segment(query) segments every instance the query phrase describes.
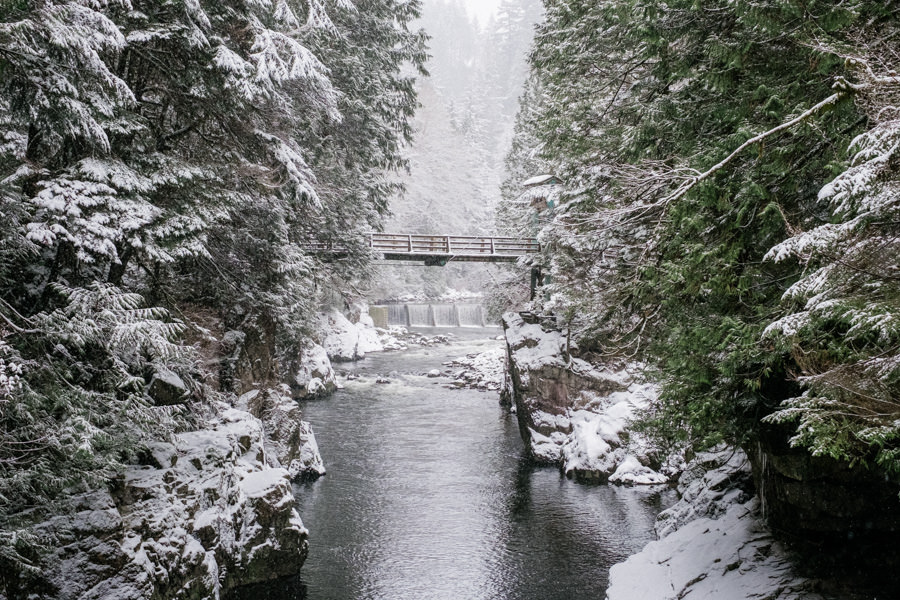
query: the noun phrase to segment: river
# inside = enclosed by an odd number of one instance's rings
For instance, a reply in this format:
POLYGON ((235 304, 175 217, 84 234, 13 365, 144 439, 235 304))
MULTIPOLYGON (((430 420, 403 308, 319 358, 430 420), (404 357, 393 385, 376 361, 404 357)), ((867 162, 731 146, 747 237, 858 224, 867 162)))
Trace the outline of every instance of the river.
POLYGON ((356 600, 566 600, 604 598, 609 567, 642 548, 653 537, 652 529, 656 514, 674 500, 673 491, 582 485, 566 479, 555 468, 535 468, 525 459, 515 417, 499 406, 496 392, 446 388, 447 379, 426 378, 425 374, 449 359, 502 343, 484 336, 491 330, 478 330, 448 345, 369 355, 364 361, 337 366, 352 376, 333 397, 302 403, 304 418, 312 423, 328 473, 317 481, 297 484, 298 509, 310 533, 310 553, 299 578, 248 589, 242 596, 261 599, 356 600), (377 378, 389 379, 391 383, 376 383, 377 378))

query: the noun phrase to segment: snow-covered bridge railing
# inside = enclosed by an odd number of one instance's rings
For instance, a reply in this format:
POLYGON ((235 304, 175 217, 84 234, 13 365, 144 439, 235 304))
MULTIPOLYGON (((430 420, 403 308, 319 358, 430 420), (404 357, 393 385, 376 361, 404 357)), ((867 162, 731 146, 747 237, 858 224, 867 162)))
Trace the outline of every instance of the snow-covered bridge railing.
MULTIPOLYGON (((373 233, 369 235, 369 246, 386 260, 424 261, 426 265, 443 265, 451 261, 476 262, 515 262, 519 257, 539 253, 540 246, 537 240, 528 238, 403 234, 373 233)), ((339 254, 344 250, 337 245, 325 244, 306 245, 308 251, 339 254)))

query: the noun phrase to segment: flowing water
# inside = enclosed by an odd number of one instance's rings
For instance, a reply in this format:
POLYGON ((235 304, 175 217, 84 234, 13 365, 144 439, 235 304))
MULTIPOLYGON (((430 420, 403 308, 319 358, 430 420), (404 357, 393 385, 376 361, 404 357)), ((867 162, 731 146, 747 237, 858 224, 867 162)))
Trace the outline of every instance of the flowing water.
POLYGON ((408 321, 407 325, 412 327, 419 326, 431 326, 433 322, 432 312, 429 305, 425 304, 408 304, 406 307, 408 317, 408 321))
POLYGON ((375 354, 344 368, 357 377, 331 398, 303 403, 304 418, 312 423, 328 472, 325 478, 297 485, 298 509, 310 533, 310 553, 299 577, 244 591, 247 598, 304 598, 310 600, 550 600, 603 599, 610 567, 643 547, 651 538, 655 515, 675 499, 670 491, 582 485, 563 478, 555 468, 535 468, 525 459, 515 417, 499 407, 496 393, 444 388, 448 380, 428 378, 423 374, 452 358, 487 348, 498 341, 469 339, 452 344, 400 353, 375 354), (375 384, 376 377, 389 378, 391 383, 375 384))
POLYGON ((400 326, 407 327, 409 322, 406 305, 400 304, 387 305, 388 309, 388 326, 400 326))
POLYGON ((458 319, 460 327, 483 327, 485 324, 483 310, 482 306, 477 304, 457 304, 458 319))
POLYGON ((431 306, 433 318, 431 325, 438 327, 455 327, 459 326, 459 321, 456 306, 452 304, 435 304, 431 306))
POLYGON ((372 308, 387 310, 387 326, 420 327, 443 327, 447 328, 458 327, 483 328, 485 324, 483 307, 478 304, 446 304, 401 304, 377 305, 372 308))

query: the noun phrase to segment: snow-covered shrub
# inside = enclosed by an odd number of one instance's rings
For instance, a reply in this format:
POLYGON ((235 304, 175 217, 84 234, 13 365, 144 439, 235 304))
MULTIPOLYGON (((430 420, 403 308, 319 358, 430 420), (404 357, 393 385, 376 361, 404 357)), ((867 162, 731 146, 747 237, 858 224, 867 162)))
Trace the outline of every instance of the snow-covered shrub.
POLYGON ((13 350, 0 338, 0 402, 8 401, 11 395, 21 387, 22 365, 11 357, 13 350))

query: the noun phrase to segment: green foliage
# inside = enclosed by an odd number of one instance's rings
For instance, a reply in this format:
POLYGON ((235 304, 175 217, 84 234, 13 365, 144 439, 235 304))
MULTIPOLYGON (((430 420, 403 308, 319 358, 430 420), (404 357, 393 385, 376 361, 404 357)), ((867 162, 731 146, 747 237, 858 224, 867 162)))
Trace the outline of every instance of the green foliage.
POLYGON ((153 406, 146 393, 150 379, 161 368, 175 368, 186 374, 191 365, 190 350, 176 342, 184 326, 159 308, 143 308, 143 298, 107 285, 93 284, 88 288, 56 290, 62 298, 60 307, 48 313, 38 313, 27 321, 29 327, 7 336, 2 347, 6 366, 15 365, 16 383, 5 386, 0 401, 0 518, 5 520, 22 509, 40 507, 42 502, 64 490, 76 490, 105 481, 120 471, 147 440, 163 437, 179 423, 178 409, 153 406))
MULTIPOLYGON (((891 49, 870 47, 871 39, 890 39, 891 9, 880 2, 861 0, 843 3, 776 0, 760 2, 620 0, 600 3, 550 0, 532 55, 532 75, 543 94, 522 106, 529 127, 517 134, 566 184, 554 221, 542 227, 541 239, 551 253, 553 299, 547 308, 569 316, 581 347, 643 360, 663 386, 659 401, 645 416, 644 428, 670 442, 705 447, 721 442, 742 443, 753 437, 760 420, 786 403, 776 417, 801 419, 797 443, 847 460, 866 455, 870 446, 884 446, 883 458, 893 452, 895 433, 885 422, 880 430, 862 429, 834 408, 835 389, 824 393, 820 368, 844 369, 843 382, 877 354, 895 347, 890 335, 875 345, 876 329, 894 317, 897 297, 882 274, 878 289, 864 287, 847 302, 826 303, 832 319, 803 330, 820 340, 777 339, 763 333, 786 310, 781 298, 813 263, 765 260, 770 250, 794 235, 846 213, 831 214, 818 191, 828 179, 846 168, 843 150, 873 115, 880 114, 858 91, 809 114, 803 121, 730 158, 745 141, 794 119, 833 94, 835 81, 865 79, 848 56, 878 56, 885 73, 897 63, 891 49), (813 369, 797 354, 797 343, 828 360, 813 369), (821 412, 810 403, 828 399, 821 412)), ((835 291, 870 282, 859 261, 856 277, 832 281, 835 291)), ((895 399, 895 391, 884 383, 878 397, 895 399)), ((791 301, 806 302, 822 289, 791 301)))

